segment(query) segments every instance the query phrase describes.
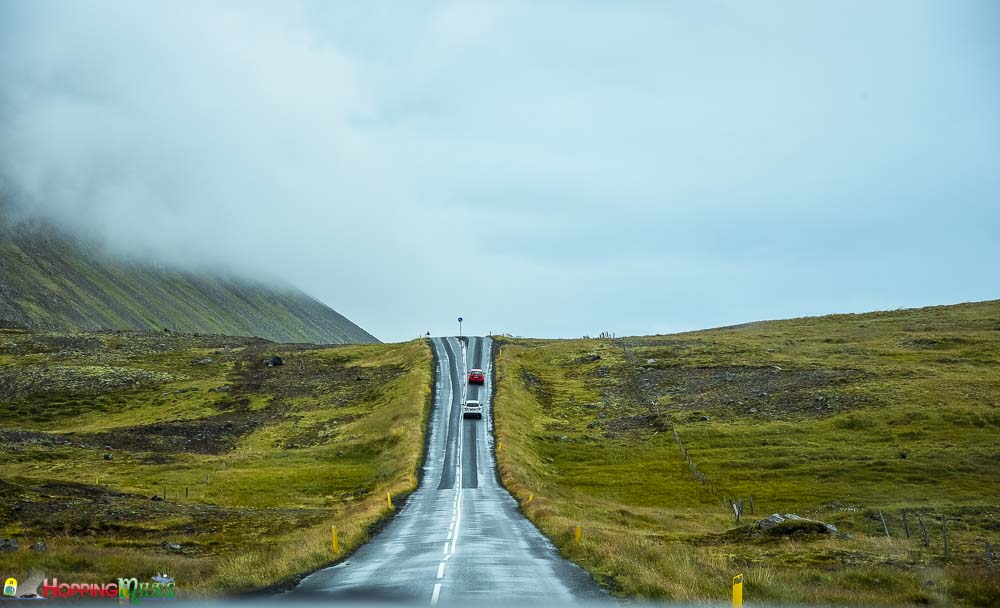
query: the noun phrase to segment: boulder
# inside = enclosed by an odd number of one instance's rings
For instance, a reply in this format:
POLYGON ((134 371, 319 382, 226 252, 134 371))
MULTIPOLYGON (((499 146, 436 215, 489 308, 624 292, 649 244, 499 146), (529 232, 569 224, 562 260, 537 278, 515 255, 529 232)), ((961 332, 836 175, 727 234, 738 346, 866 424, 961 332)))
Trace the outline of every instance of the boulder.
POLYGON ((212 363, 213 363, 213 359, 209 358, 204 358, 200 359, 192 360, 191 364, 194 365, 208 365, 212 363))
POLYGON ((785 519, 781 514, 775 513, 765 519, 755 522, 755 527, 759 529, 767 529, 772 527, 785 521, 785 519))
POLYGON ((42 553, 46 551, 48 546, 43 542, 37 542, 32 546, 32 550, 37 553, 42 553))
POLYGON ((0 538, 0 552, 13 552, 18 550, 19 545, 15 539, 11 538, 0 538))
POLYGON ((266 362, 267 367, 275 367, 284 365, 282 358, 278 356, 273 356, 268 358, 266 362))
POLYGON ((820 534, 835 534, 839 532, 834 525, 801 517, 793 513, 780 514, 776 513, 763 520, 755 521, 754 527, 761 530, 765 530, 772 534, 782 536, 820 534))

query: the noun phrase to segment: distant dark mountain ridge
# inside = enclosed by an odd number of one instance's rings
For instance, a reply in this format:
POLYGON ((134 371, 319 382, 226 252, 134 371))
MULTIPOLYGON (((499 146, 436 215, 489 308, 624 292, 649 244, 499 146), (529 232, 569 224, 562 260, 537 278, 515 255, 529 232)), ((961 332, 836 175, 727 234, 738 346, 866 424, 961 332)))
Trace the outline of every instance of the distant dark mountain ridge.
POLYGON ((59 331, 87 331, 109 329, 158 330, 260 337, 279 342, 302 342, 332 344, 378 342, 376 338, 324 304, 297 289, 271 287, 253 281, 171 269, 161 266, 117 259, 84 240, 71 236, 45 222, 17 222, 8 206, 0 203, 0 326, 59 331))

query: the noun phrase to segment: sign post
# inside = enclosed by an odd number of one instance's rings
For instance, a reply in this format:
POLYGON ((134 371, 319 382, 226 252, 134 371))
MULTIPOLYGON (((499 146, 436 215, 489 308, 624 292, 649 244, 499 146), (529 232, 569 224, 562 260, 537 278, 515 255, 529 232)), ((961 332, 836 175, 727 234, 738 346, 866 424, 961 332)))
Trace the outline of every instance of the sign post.
POLYGON ((462 317, 458 317, 459 329, 459 337, 462 337, 462 325, 463 319, 462 317))

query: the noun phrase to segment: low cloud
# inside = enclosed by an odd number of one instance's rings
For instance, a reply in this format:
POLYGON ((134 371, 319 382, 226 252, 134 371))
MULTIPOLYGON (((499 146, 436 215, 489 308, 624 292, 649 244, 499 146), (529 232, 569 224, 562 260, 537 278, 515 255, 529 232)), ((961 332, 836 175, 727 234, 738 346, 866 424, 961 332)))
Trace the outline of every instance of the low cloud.
POLYGON ((51 5, 8 2, 0 8, 0 172, 30 209, 131 255, 288 281, 308 290, 385 340, 453 330, 452 319, 463 313, 473 331, 572 336, 603 330, 645 333, 784 316, 997 297, 982 280, 999 261, 997 196, 1000 192, 1000 87, 993 73, 1000 50, 995 3, 736 3, 709 11, 703 4, 627 6, 581 3, 380 3, 351 6, 321 2, 253 3, 66 2, 51 5))

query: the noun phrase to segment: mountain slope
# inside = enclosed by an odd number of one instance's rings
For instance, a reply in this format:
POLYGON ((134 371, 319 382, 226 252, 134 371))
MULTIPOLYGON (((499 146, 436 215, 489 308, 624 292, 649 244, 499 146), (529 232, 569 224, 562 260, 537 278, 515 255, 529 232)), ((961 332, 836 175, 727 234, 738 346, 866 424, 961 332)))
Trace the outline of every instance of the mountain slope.
POLYGON ((0 216, 0 325, 63 331, 82 331, 104 329, 169 330, 181 332, 255 336, 280 342, 343 343, 377 342, 371 335, 335 311, 306 294, 293 289, 278 289, 247 281, 179 271, 151 265, 113 259, 91 246, 43 224, 16 224, 0 216))

